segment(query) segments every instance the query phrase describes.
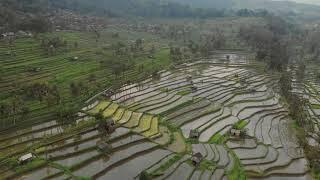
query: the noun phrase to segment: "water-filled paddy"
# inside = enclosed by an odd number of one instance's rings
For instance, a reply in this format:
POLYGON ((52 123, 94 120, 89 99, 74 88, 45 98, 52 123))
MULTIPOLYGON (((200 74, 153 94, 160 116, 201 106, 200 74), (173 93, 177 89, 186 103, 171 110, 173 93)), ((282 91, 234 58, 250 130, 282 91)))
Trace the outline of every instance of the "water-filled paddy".
MULTIPOLYGON (((257 71, 247 66, 250 62, 246 57, 245 53, 220 53, 213 55, 213 59, 187 65, 171 71, 164 71, 160 74, 158 79, 149 78, 139 83, 127 85, 117 90, 110 99, 95 101, 91 107, 86 109, 89 116, 103 110, 104 116, 114 119, 117 126, 122 126, 112 133, 107 135, 94 130, 82 134, 77 138, 66 138, 64 143, 58 145, 52 144, 46 149, 54 162, 69 167, 73 176, 87 176, 99 179, 132 179, 138 176, 143 170, 147 170, 149 174, 158 173, 155 179, 228 179, 226 172, 230 172, 239 165, 251 180, 259 174, 261 179, 284 178, 309 179, 309 173, 308 164, 298 143, 286 107, 279 101, 279 97, 272 87, 277 81, 272 75, 257 71), (246 136, 242 138, 235 138, 230 135, 230 130, 242 121, 247 122, 240 130, 246 130, 246 136), (192 165, 190 158, 195 152, 200 152, 204 157, 200 168, 192 165), (110 143, 112 150, 105 154, 97 149, 97 142, 102 140, 110 143), (190 130, 197 130, 199 138, 189 140, 190 130), (225 54, 230 54, 230 61, 224 60, 225 54), (169 153, 171 158, 165 158, 169 153), (177 155, 181 158, 173 158, 177 155)), ((47 133, 55 134, 60 133, 58 122, 50 122, 0 136, 4 144, 13 145, 17 143, 35 139, 47 133)), ((35 177, 42 172, 41 176, 49 176, 42 169, 29 172, 28 176, 35 177)), ((318 110, 314 104, 310 111, 316 116, 318 110)), ((315 99, 310 98, 310 102, 317 103, 315 99)))

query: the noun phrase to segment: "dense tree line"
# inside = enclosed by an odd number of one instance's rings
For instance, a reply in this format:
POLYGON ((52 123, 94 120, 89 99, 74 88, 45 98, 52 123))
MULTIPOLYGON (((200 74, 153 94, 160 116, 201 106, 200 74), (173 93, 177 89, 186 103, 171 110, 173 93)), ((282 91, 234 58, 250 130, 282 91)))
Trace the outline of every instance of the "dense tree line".
MULTIPOLYGON (((58 50, 62 50, 67 51, 68 47, 68 41, 65 40, 59 37, 51 37, 49 38, 42 38, 40 44, 41 48, 49 55, 47 56, 51 56, 55 55, 58 50)), ((77 42, 74 42, 73 48, 77 48, 77 42)))
POLYGON ((262 9, 256 10, 245 9, 241 9, 237 11, 236 10, 236 15, 240 16, 241 17, 265 17, 270 15, 270 13, 266 10, 262 9))
POLYGON ((4 121, 5 119, 9 119, 10 121, 9 123, 14 125, 15 125, 18 120, 22 118, 26 118, 29 113, 30 113, 30 109, 28 108, 24 102, 24 101, 21 96, 16 95, 16 96, 5 102, 0 103, 0 119, 2 119, 3 121, 0 123, 7 123, 9 122, 4 121))
POLYGON ((266 25, 261 25, 241 26, 239 33, 239 37, 243 40, 256 51, 256 60, 264 61, 268 63, 270 69, 281 71, 285 69, 289 61, 289 55, 288 50, 289 46, 288 39, 287 39, 291 29, 291 25, 286 22, 282 18, 273 16, 265 17, 266 25))
POLYGON ((39 33, 48 31, 51 25, 49 21, 45 16, 48 12, 48 0, 0 0, 0 28, 0 32, 11 31, 26 30, 35 32, 39 33))
POLYGON ((306 119, 306 115, 304 111, 304 108, 306 104, 305 100, 298 95, 294 93, 291 85, 292 81, 291 77, 292 78, 290 74, 286 72, 283 72, 281 75, 279 82, 280 87, 280 91, 281 95, 285 98, 288 103, 289 111, 290 115, 296 122, 300 127, 307 127, 309 123, 311 123, 307 117, 306 119))
POLYGON ((5 8, 10 9, 16 11, 32 13, 39 12, 37 13, 42 13, 47 12, 48 8, 48 0, 1 0, 0 3, 2 8, 5 8))
POLYGON ((171 2, 162 2, 155 0, 146 1, 140 0, 133 1, 127 0, 119 0, 115 1, 109 0, 94 0, 90 1, 78 0, 49 0, 51 7, 55 7, 64 9, 68 9, 79 12, 83 13, 87 13, 100 15, 115 16, 127 16, 132 15, 146 17, 220 17, 224 15, 224 10, 211 9, 193 8, 187 5, 183 5, 179 3, 171 2))
POLYGON ((255 16, 264 17, 270 14, 265 10, 254 10, 242 9, 238 10, 207 8, 195 8, 188 5, 178 3, 169 1, 170 2, 164 2, 156 0, 148 0, 150 1, 138 0, 133 1, 129 0, 93 0, 89 1, 85 0, 0 0, 0 23, 3 27, 0 26, 0 32, 17 31, 19 30, 30 31, 37 33, 45 32, 52 29, 52 25, 49 17, 54 14, 57 9, 70 10, 77 13, 89 15, 94 15, 110 17, 156 17, 179 18, 191 17, 192 18, 207 18, 233 16, 247 16, 245 17, 255 16))
POLYGON ((128 16, 155 17, 164 17, 177 18, 182 17, 205 18, 215 17, 234 16, 265 16, 269 14, 266 10, 251 10, 245 9, 235 10, 231 10, 231 6, 228 8, 211 8, 216 6, 204 7, 193 7, 184 3, 177 2, 173 1, 165 1, 151 0, 147 1, 141 0, 137 0, 133 1, 129 0, 93 0, 89 1, 83 0, 49 0, 50 7, 52 7, 64 9, 68 9, 79 12, 99 15, 114 16, 122 17, 124 16, 128 16))
MULTIPOLYGON (((27 103, 31 100, 37 101, 41 103, 47 104, 47 108, 56 107, 54 112, 57 118, 63 122, 74 120, 76 118, 76 114, 79 110, 79 107, 71 104, 70 102, 66 101, 65 96, 62 95, 58 87, 54 85, 50 85, 44 82, 45 83, 33 83, 22 88, 11 98, 5 101, 0 102, 0 119, 4 120, 0 124, 3 128, 10 125, 15 125, 18 121, 22 121, 26 120, 31 112, 29 108, 27 103)), ((71 97, 78 97, 84 94, 88 93, 88 88, 83 82, 79 81, 80 82, 71 82, 69 88, 71 97)))
POLYGON ((304 40, 305 53, 311 55, 312 60, 319 60, 320 56, 320 30, 318 29, 311 31, 307 31, 303 34, 304 40))
POLYGON ((60 95, 57 87, 55 86, 51 87, 46 83, 35 83, 33 84, 32 84, 23 88, 22 89, 22 93, 26 98, 30 99, 37 100, 40 102, 41 102, 47 99, 47 98, 51 98, 51 96, 55 97, 56 104, 60 102, 60 95))
POLYGON ((223 32, 218 29, 212 32, 212 33, 201 35, 201 39, 199 43, 197 43, 191 40, 187 43, 187 46, 189 50, 192 54, 193 56, 197 56, 208 57, 212 51, 220 49, 223 49, 226 45, 226 38, 223 32))

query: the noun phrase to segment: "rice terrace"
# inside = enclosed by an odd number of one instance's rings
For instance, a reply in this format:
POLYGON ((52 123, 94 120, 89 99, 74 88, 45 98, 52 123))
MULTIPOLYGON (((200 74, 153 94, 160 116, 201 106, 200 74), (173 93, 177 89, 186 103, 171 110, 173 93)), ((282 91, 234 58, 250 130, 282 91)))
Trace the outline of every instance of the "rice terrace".
POLYGON ((259 0, 245 0, 241 3, 236 0, 198 0, 138 1, 122 0, 69 0, 36 0, 28 2, 24 0, 2 0, 0 6, 0 179, 20 180, 56 179, 147 180, 151 179, 188 180, 261 180, 315 180, 320 179, 320 31, 320 6, 308 1, 302 2, 259 0))

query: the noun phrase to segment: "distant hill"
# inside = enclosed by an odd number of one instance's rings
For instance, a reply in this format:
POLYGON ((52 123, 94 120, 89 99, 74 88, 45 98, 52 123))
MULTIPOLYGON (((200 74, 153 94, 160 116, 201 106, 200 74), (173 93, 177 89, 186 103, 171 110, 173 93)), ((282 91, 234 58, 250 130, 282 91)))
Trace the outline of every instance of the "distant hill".
POLYGON ((233 10, 242 9, 265 9, 271 12, 279 14, 284 14, 294 16, 300 16, 308 18, 313 18, 315 19, 320 17, 320 6, 316 5, 307 4, 299 3, 291 1, 271 0, 170 0, 168 1, 176 2, 189 5, 193 7, 211 8, 222 9, 235 9, 233 10))
POLYGON ((299 12, 303 10, 316 10, 320 9, 320 6, 308 4, 298 3, 292 1, 266 0, 232 0, 233 2, 233 7, 231 8, 251 8, 249 9, 256 8, 264 8, 269 10, 278 11, 299 11, 299 12))
POLYGON ((233 4, 232 8, 235 9, 240 9, 244 8, 253 9, 260 9, 262 8, 274 13, 281 14, 285 14, 291 16, 298 16, 304 18, 312 19, 316 19, 320 17, 320 6, 316 5, 306 4, 293 2, 291 1, 283 1, 263 0, 233 0, 233 4))
MULTIPOLYGON (((170 1, 189 5, 193 7, 212 8, 221 8, 232 9, 230 8, 237 9, 241 8, 256 9, 267 9, 273 11, 299 11, 299 12, 307 10, 318 10, 320 9, 320 5, 305 4, 301 3, 302 2, 312 2, 312 0, 310 1, 301 1, 293 2, 297 0, 286 1, 288 0, 167 0, 170 1)), ((319 3, 320 4, 320 0, 319 3)))
POLYGON ((170 0, 170 1, 179 3, 184 4, 186 4, 196 8, 209 8, 225 9, 229 9, 233 7, 233 0, 170 0))
POLYGON ((222 9, 227 8, 231 6, 231 0, 201 0, 197 1, 191 0, 89 0, 49 0, 51 7, 57 8, 68 9, 80 12, 85 12, 99 14, 104 14, 116 16, 130 16, 159 17, 195 17, 199 16, 212 17, 219 16, 219 12, 215 12, 215 9, 222 9), (202 8, 202 10, 196 9, 198 8, 202 8))
MULTIPOLYGON (((316 5, 320 5, 320 1, 318 0, 286 0, 289 1, 293 1, 299 3, 309 4, 316 5)), ((283 0, 272 0, 275 1, 285 1, 283 0)))
POLYGON ((304 4, 286 1, 260 0, 0 0, 0 24, 7 18, 1 18, 11 14, 29 13, 42 15, 51 10, 62 9, 70 10, 82 14, 102 15, 112 17, 118 16, 125 17, 133 17, 137 16, 148 17, 165 17, 169 18, 184 17, 213 17, 230 16, 234 15, 236 10, 242 9, 265 9, 271 12, 289 17, 297 17, 307 19, 316 19, 320 18, 320 6, 304 4), (235 10, 235 11, 223 11, 231 9, 235 10))

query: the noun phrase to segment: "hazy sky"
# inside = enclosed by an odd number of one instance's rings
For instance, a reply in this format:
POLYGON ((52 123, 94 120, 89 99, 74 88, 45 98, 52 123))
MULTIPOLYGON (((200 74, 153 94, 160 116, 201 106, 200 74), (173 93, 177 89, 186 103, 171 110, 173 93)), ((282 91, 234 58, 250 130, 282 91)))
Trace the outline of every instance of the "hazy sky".
POLYGON ((315 4, 320 5, 320 0, 287 0, 289 1, 293 1, 301 3, 315 4))

